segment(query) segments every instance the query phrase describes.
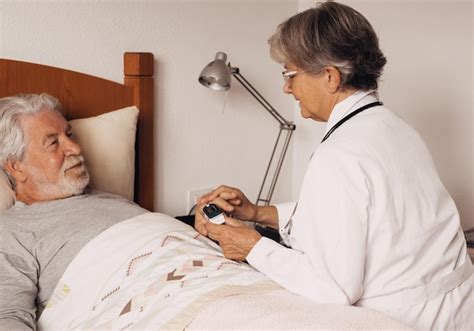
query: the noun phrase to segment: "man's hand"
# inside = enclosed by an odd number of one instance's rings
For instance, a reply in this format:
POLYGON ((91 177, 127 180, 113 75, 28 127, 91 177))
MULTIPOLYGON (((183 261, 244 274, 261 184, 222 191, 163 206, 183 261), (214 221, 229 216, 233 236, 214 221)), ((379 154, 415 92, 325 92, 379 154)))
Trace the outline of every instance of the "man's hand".
POLYGON ((227 213, 239 219, 247 221, 257 221, 258 210, 258 206, 250 202, 248 199, 239 189, 227 186, 221 185, 210 193, 206 194, 198 199, 199 204, 204 204, 212 201, 214 203, 227 213))
POLYGON ((252 249, 262 236, 254 229, 246 226, 241 222, 233 218, 225 216, 226 223, 222 225, 218 225, 208 222, 205 225, 209 237, 214 240, 218 241, 223 251, 226 258, 238 261, 244 261, 252 249))

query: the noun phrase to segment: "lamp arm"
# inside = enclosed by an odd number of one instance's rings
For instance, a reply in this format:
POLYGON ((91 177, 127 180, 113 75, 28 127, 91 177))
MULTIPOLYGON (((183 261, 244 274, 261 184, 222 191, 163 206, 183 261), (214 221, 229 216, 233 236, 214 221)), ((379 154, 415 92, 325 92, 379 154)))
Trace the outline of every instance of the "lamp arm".
POLYGON ((268 113, 278 121, 281 126, 290 127, 294 124, 284 118, 253 86, 253 85, 249 83, 241 73, 238 67, 230 67, 231 73, 242 86, 261 104, 268 113))
POLYGON ((273 194, 286 153, 294 130, 295 130, 294 124, 292 128, 286 128, 281 126, 268 164, 259 192, 256 202, 258 206, 261 202, 264 205, 269 205, 273 194), (277 149, 280 141, 281 135, 283 131, 286 131, 286 136, 282 147, 280 153, 277 163, 276 167, 273 172, 273 177, 272 177, 270 186, 265 197, 262 197, 268 175, 272 166, 277 149))
POLYGON ((228 66, 230 67, 231 73, 237 80, 264 108, 280 124, 278 133, 263 180, 259 192, 256 202, 257 205, 261 203, 265 205, 269 205, 281 170, 282 166, 293 132, 297 127, 291 122, 287 120, 280 114, 274 108, 240 73, 239 67, 231 67, 229 62, 228 66), (277 154, 281 136, 283 131, 287 132, 283 143, 278 160, 275 167, 268 191, 265 197, 263 197, 263 192, 265 188, 268 176, 271 171, 275 155, 277 154))

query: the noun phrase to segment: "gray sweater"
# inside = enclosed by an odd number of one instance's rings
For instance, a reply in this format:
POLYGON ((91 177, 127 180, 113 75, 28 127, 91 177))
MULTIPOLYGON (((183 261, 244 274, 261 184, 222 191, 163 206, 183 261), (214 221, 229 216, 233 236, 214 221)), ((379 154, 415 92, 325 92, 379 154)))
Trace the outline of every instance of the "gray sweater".
POLYGON ((147 212, 146 210, 127 200, 115 195, 94 192, 98 194, 86 194, 65 199, 28 205, 18 202, 11 208, 0 215, 0 330, 23 330, 36 329, 36 322, 48 301, 56 285, 69 264, 78 253, 90 240, 109 227, 121 221, 147 212))

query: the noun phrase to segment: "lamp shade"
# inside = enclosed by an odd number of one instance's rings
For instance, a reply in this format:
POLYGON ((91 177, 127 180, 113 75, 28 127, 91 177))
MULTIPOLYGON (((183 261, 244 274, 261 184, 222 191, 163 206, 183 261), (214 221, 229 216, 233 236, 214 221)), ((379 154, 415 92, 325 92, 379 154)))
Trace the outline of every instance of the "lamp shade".
POLYGON ((204 86, 211 89, 215 90, 224 91, 230 89, 231 83, 231 76, 230 67, 226 64, 227 56, 224 52, 217 52, 214 60, 204 67, 199 77, 199 82, 204 86))

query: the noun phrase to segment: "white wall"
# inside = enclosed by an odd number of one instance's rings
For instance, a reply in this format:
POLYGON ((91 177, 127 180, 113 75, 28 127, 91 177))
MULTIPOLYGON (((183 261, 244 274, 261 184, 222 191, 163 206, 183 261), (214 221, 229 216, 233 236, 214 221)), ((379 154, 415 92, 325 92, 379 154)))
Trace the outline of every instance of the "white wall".
MULTIPOLYGON (((474 227, 474 190, 473 77, 473 30, 474 6, 471 0, 418 1, 414 0, 375 0, 369 1, 347 0, 343 3, 351 6, 368 18, 378 35, 381 47, 388 60, 379 90, 381 99, 385 104, 418 130, 430 149, 442 181, 454 199, 460 212, 463 228, 474 227)), ((302 175, 311 151, 321 138, 324 130, 324 125, 302 120, 299 116, 295 116, 295 122, 298 128, 294 145, 293 182, 294 195, 298 191, 302 180, 302 175)), ((315 1, 299 0, 299 10, 301 11, 313 5, 315 1)))
MULTIPOLYGON (((306 0, 269 0, 249 1, 235 0, 143 1, 132 3, 128 1, 0 1, 0 56, 53 65, 101 76, 122 82, 122 53, 126 51, 150 51, 156 55, 156 116, 157 120, 156 205, 157 210, 174 215, 186 213, 186 192, 191 189, 212 187, 221 183, 239 186, 255 199, 276 133, 275 123, 236 81, 228 96, 226 110, 221 114, 225 95, 202 88, 196 81, 202 67, 212 59, 216 51, 226 51, 232 64, 240 67, 242 72, 285 117, 296 120, 297 130, 278 185, 274 201, 283 201, 297 196, 309 155, 321 138, 325 125, 301 119, 292 99, 282 93, 281 68, 270 60, 266 40, 281 21, 315 2, 306 0)), ((418 129, 430 148, 442 179, 458 205, 465 228, 474 226, 473 85, 473 5, 471 1, 347 0, 348 4, 360 11, 373 23, 388 61, 379 92, 384 103, 418 129)))
MULTIPOLYGON (((156 209, 172 215, 187 214, 186 198, 187 190, 212 187, 225 183, 241 187, 252 199, 256 198, 277 131, 278 125, 236 81, 228 94, 226 110, 222 115, 224 94, 203 88, 197 81, 201 69, 214 58, 216 51, 227 51, 232 65, 240 67, 242 73, 285 117, 292 118, 292 99, 282 93, 281 67, 270 60, 266 41, 279 23, 297 11, 297 0, 257 1, 227 0, 203 1, 168 1, 39 1, 1 1, 0 14, 1 20, 0 57, 47 64, 100 76, 116 81, 122 82, 122 54, 126 51, 149 51, 155 55, 157 137, 156 135, 156 209)), ((291 198, 291 190, 281 189, 291 186, 291 150, 273 201, 283 201, 291 198)))

